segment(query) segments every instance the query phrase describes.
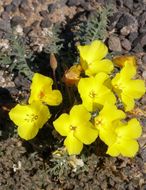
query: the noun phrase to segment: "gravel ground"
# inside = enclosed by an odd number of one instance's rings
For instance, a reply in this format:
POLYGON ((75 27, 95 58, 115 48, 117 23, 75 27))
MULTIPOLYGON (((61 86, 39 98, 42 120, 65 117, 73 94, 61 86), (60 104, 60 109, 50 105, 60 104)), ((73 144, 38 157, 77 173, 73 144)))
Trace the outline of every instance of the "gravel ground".
MULTIPOLYGON (((49 133, 48 129, 42 129, 39 134, 39 138, 31 142, 24 142, 18 138, 14 129, 8 118, 8 110, 14 105, 16 101, 26 101, 29 94, 30 81, 23 74, 10 73, 0 67, 0 138, 0 190, 55 190, 73 190, 101 190, 146 190, 146 117, 138 116, 143 125, 143 134, 139 141, 141 148, 137 156, 133 159, 118 157, 120 158, 113 158, 97 154, 101 151, 93 152, 91 149, 90 156, 87 152, 87 158, 83 161, 88 168, 82 167, 76 173, 71 166, 66 170, 62 167, 57 170, 57 175, 52 168, 54 167, 51 161, 52 157, 51 153, 54 149, 54 145, 47 142, 43 139, 51 138, 47 134, 49 133), (42 134, 46 134, 45 138, 42 134), (62 175, 59 174, 63 171, 62 175)), ((50 42, 50 38, 48 38, 48 32, 51 31, 54 24, 60 24, 62 27, 62 33, 66 36, 65 43, 72 34, 70 29, 74 23, 79 20, 85 20, 101 5, 105 6, 106 0, 27 0, 2 0, 0 3, 0 50, 4 51, 9 48, 9 42, 8 38, 10 31, 20 35, 26 42, 26 46, 31 50, 33 54, 37 54, 37 59, 47 63, 49 60, 46 54, 43 53, 45 48, 50 42)), ((107 35, 104 39, 110 50, 110 53, 123 54, 136 54, 138 63, 138 77, 146 80, 146 0, 109 0, 110 3, 113 3, 114 11, 113 15, 109 17, 109 23, 107 29, 107 35)), ((139 105, 146 113, 146 95, 140 100, 139 105)), ((104 145, 101 144, 101 150, 104 145)))

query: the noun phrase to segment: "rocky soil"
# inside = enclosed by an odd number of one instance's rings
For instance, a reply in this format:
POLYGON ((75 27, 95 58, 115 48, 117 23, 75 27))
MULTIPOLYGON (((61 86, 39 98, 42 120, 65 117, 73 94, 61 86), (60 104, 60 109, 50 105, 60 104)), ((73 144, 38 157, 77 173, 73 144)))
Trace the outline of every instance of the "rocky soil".
MULTIPOLYGON (((15 71, 10 73, 10 71, 0 65, 0 190, 74 190, 116 190, 146 190, 146 114, 138 117, 143 125, 143 134, 139 141, 141 147, 139 152, 136 157, 132 159, 120 157, 116 158, 109 157, 103 153, 105 146, 101 143, 98 150, 95 142, 91 148, 90 153, 85 149, 85 158, 83 158, 84 166, 80 167, 76 170, 72 164, 67 167, 64 163, 69 159, 65 157, 61 163, 51 154, 58 146, 53 144, 54 136, 49 137, 50 131, 47 127, 41 130, 37 138, 30 142, 23 142, 17 135, 16 130, 8 118, 8 112, 15 103, 21 101, 25 102, 29 95, 30 80, 24 75, 15 71), (56 164, 58 168, 54 169, 56 164)), ((36 55, 35 60, 37 62, 43 63, 45 68, 39 67, 39 71, 46 72, 46 68, 48 68, 49 56, 44 49, 51 43, 52 27, 57 24, 61 26, 61 33, 64 38, 64 46, 73 36, 72 25, 78 25, 78 21, 88 20, 89 16, 93 14, 99 7, 106 6, 107 0, 14 0, 0 0, 0 52, 7 52, 10 47, 9 35, 12 31, 15 35, 19 35, 24 41, 29 51, 36 55)), ((128 54, 137 56, 138 72, 139 78, 146 80, 146 0, 109 0, 108 3, 113 4, 113 14, 108 19, 107 34, 104 40, 109 48, 111 54, 128 54)), ((141 109, 146 113, 146 95, 137 103, 141 109)), ((75 38, 73 42, 76 43, 75 38)))

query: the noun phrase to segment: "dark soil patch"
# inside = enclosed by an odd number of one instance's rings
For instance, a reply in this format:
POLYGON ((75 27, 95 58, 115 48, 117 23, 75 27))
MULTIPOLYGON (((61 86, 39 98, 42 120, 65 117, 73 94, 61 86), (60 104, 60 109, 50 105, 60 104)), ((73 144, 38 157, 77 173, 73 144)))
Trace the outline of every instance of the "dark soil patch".
MULTIPOLYGON (((128 190, 146 190, 146 117, 138 117, 143 125, 143 134, 139 141, 141 147, 137 156, 132 159, 120 157, 116 158, 108 157, 105 153, 106 147, 98 141, 91 146, 84 149, 82 155, 77 158, 82 158, 85 166, 75 169, 72 165, 68 165, 68 157, 60 157, 60 161, 51 153, 62 146, 62 139, 56 137, 56 133, 52 134, 52 128, 47 125, 42 129, 34 140, 27 142, 22 141, 17 135, 16 130, 8 117, 8 111, 18 102, 27 102, 29 94, 30 80, 23 73, 19 73, 17 69, 12 72, 7 71, 7 67, 0 66, 0 158, 0 190, 74 190, 128 190)), ((57 56, 57 60, 65 62, 68 68, 73 63, 74 57, 77 53, 74 47, 70 50, 70 54, 68 55, 69 44, 74 45, 77 41, 72 30, 83 21, 88 20, 90 16, 94 15, 96 9, 100 6, 105 6, 106 1, 97 0, 82 0, 78 1, 64 0, 60 1, 40 0, 4 0, 0 2, 0 51, 7 51, 9 32, 16 31, 24 40, 28 49, 32 51, 34 58, 32 62, 32 71, 51 76, 52 71, 49 65, 49 54, 45 50, 45 46, 52 42, 45 31, 50 31, 51 26, 57 23, 61 24, 60 38, 63 38, 64 48, 62 51, 62 57, 57 56)), ((114 6, 114 11, 113 15, 109 17, 109 22, 107 30, 107 34, 104 39, 110 49, 110 53, 117 54, 136 54, 138 59, 138 75, 146 81, 146 0, 110 0, 114 6)), ((146 96, 144 96, 138 104, 146 112, 146 96)), ((57 73, 61 72, 57 70, 57 73)))

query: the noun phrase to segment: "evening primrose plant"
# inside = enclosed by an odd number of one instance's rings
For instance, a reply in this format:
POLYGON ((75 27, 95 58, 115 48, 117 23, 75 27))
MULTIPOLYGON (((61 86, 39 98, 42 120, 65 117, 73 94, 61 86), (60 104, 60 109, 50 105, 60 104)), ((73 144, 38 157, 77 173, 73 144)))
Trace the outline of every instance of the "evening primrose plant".
MULTIPOLYGON (((145 93, 145 85, 143 80, 136 78, 137 67, 136 64, 136 60, 134 56, 122 56, 114 58, 111 60, 105 57, 108 53, 108 49, 104 43, 99 40, 95 40, 90 44, 77 46, 79 53, 80 60, 78 64, 72 66, 72 67, 65 71, 63 79, 59 81, 63 86, 61 93, 58 89, 52 89, 53 81, 50 77, 45 76, 38 73, 35 73, 32 79, 30 90, 30 95, 27 105, 16 105, 9 113, 10 118, 18 127, 18 133, 20 137, 26 140, 30 140, 36 136, 39 130, 49 119, 51 116, 51 124, 59 135, 63 136, 63 143, 69 155, 79 155, 83 149, 84 145, 88 145, 88 146, 100 138, 107 146, 107 150, 106 153, 113 157, 121 155, 128 157, 134 157, 138 151, 139 147, 138 140, 142 132, 142 127, 139 121, 135 118, 128 120, 129 111, 132 111, 135 107, 135 101, 141 98, 145 93), (66 105, 63 97, 65 92, 63 91, 65 84, 69 91, 72 88, 71 94, 74 92, 75 100, 71 105, 66 105), (61 104, 62 102, 62 113, 59 109, 56 113, 50 113, 48 106, 57 106, 61 104)), ((69 94, 65 96, 70 98, 69 94)))

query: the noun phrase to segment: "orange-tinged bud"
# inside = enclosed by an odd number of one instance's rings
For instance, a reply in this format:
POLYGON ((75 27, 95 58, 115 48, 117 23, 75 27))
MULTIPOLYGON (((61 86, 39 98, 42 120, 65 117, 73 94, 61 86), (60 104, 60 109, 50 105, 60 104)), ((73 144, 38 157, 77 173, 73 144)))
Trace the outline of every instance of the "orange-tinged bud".
POLYGON ((131 64, 135 66, 136 66, 136 57, 131 55, 126 55, 122 56, 118 56, 114 57, 112 61, 114 61, 112 62, 118 66, 122 67, 126 64, 125 63, 131 64))
POLYGON ((73 65, 70 69, 66 70, 64 75, 63 80, 67 85, 73 85, 77 83, 80 79, 80 75, 82 70, 82 68, 80 64, 75 64, 77 65, 73 65))

